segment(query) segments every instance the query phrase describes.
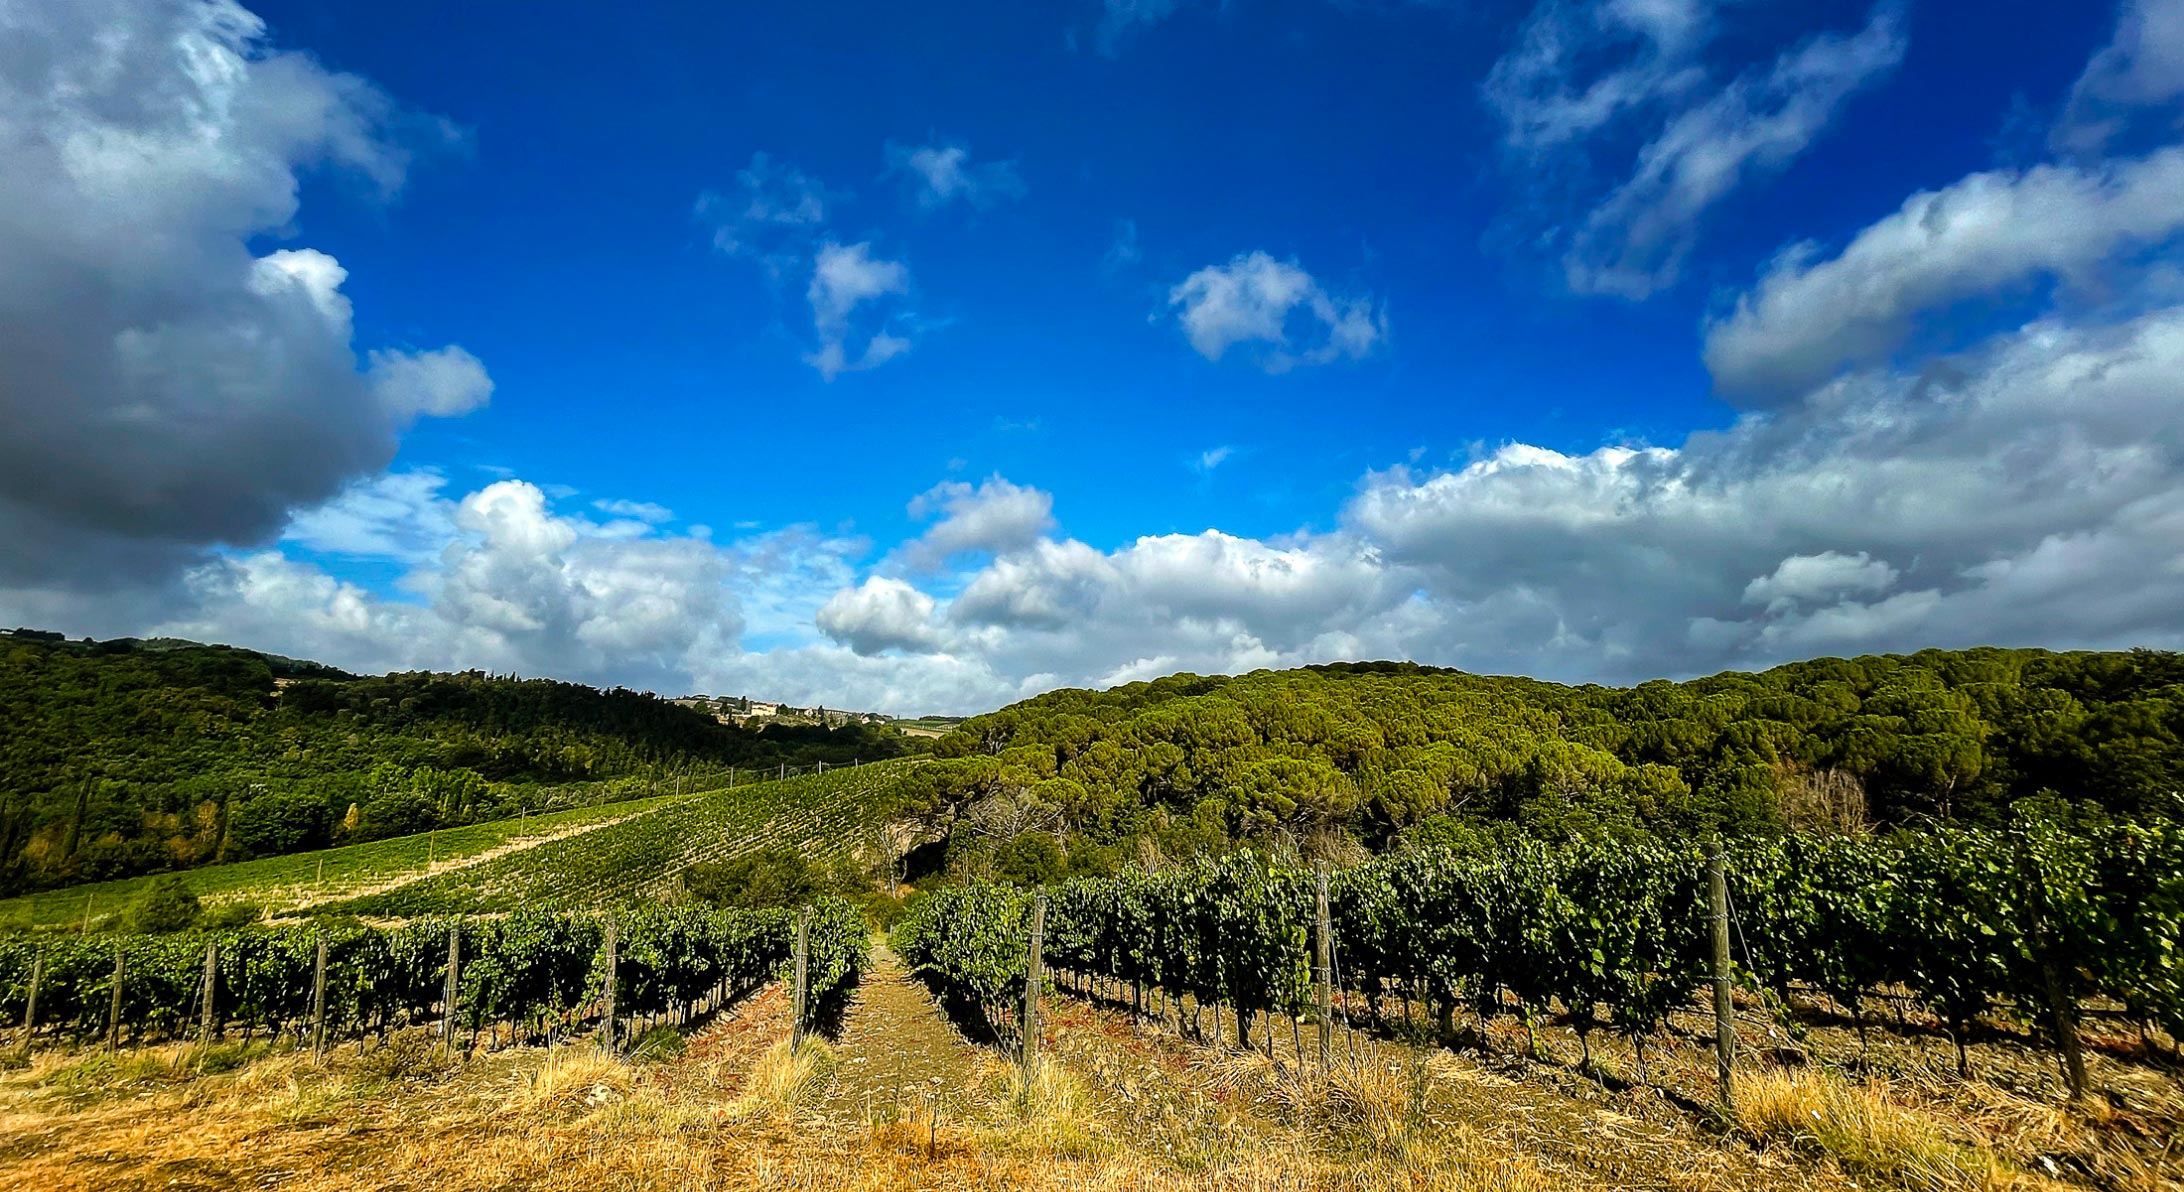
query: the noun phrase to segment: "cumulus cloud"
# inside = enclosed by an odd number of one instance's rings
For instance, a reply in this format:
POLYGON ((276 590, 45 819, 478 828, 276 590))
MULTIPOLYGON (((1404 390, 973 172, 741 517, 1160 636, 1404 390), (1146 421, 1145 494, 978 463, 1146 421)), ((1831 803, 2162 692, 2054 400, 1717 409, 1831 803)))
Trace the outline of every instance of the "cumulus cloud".
POLYGON ((830 381, 843 372, 870 369, 910 349, 910 340, 886 329, 884 315, 876 325, 867 323, 861 348, 852 356, 849 346, 858 337, 858 309, 878 305, 884 299, 908 294, 911 276, 905 263, 873 257, 869 241, 846 246, 829 241, 819 248, 807 292, 819 346, 804 359, 830 381))
POLYGON ((1916 371, 1878 365, 1835 380, 1796 402, 1669 446, 1610 446, 1579 454, 1507 443, 1458 468, 1370 473, 1329 531, 1261 540, 1217 531, 1145 536, 1106 550, 1059 534, 1048 495, 1001 479, 939 486, 913 503, 913 513, 938 519, 916 543, 928 571, 860 568, 860 545, 802 534, 724 545, 652 532, 626 540, 554 511, 541 489, 507 480, 453 502, 451 539, 399 585, 408 600, 375 596, 270 553, 223 559, 191 577, 197 613, 155 627, 361 665, 482 665, 660 687, 755 691, 803 701, 901 711, 973 711, 1057 685, 1106 685, 1182 670, 1219 674, 1348 658, 1392 657, 1576 681, 1635 681, 1827 653, 1993 644, 2184 646, 2184 416, 2174 382, 2184 371, 2184 307, 2105 325, 2045 317, 1916 371))
POLYGON ((1708 328, 1704 357, 1718 385, 1734 394, 1768 400, 1801 393, 1845 366, 1883 359, 1911 337, 1922 315, 1993 296, 2045 277, 2085 282, 2133 261, 2140 250, 2172 242, 2184 227, 2184 150, 2169 148, 2138 159, 2087 166, 2054 165, 1974 174, 1939 190, 1914 195, 1896 212, 1865 229, 1832 257, 1810 242, 1794 245, 1770 265, 1757 287, 1708 328))
POLYGON ((1783 51, 1770 62, 1722 77, 1706 53, 1719 38, 1719 0, 1543 0, 1524 23, 1515 46, 1495 64, 1482 88, 1484 99, 1501 119, 1512 170, 1545 209, 1577 202, 1590 209, 1580 219, 1527 232, 1525 240, 1561 247, 1564 279, 1573 291, 1640 299, 1676 282, 1706 213, 1739 187, 1783 171, 1818 137, 1849 97, 1880 79, 1900 62, 1906 47, 1894 6, 1883 4, 1855 34, 1821 33, 1783 51), (1592 180, 1636 138, 1638 146, 1627 174, 1602 194, 1592 180))
POLYGON ((2184 364, 2184 312, 2169 310, 2109 328, 2042 320, 1922 374, 1873 371, 1835 382, 1805 404, 1670 448, 1606 449, 1579 456, 1511 446, 1460 470, 1418 478, 1398 471, 1375 479, 1351 506, 1353 525, 1379 542, 1388 560, 1425 569, 1438 606, 1453 615, 1443 646, 1550 673, 1667 674, 1779 659, 1817 650, 1907 648, 1995 641, 2086 645, 2175 642, 2184 625, 2153 611, 2184 575, 2184 540, 2169 540, 2167 510, 2184 498, 2184 434, 2169 377, 2184 364), (2117 570, 2083 573, 2034 597, 2018 582, 2031 562, 2068 544, 2106 543, 2117 570))
POLYGON ((316 504, 385 466, 410 419, 473 409, 491 390, 482 365, 461 350, 375 354, 371 371, 358 371, 343 266, 324 253, 296 246, 253 255, 253 240, 287 234, 305 172, 331 166, 382 197, 401 188, 414 130, 425 126, 364 80, 267 46, 260 20, 227 0, 86 0, 10 9, 0 41, 0 158, 8 162, 0 205, 0 418, 0 582, 77 585, 170 574, 212 544, 262 542, 279 530, 291 508, 316 504))
POLYGON ((2057 149, 2078 153, 2092 153, 2103 149, 2142 116, 2175 125, 2177 100, 2184 99, 2184 0, 2123 0, 2113 40, 2092 58, 2073 88, 2051 138, 2057 149))
POLYGON ((1769 613, 1782 613, 1803 604, 1855 594, 1869 595, 1884 592, 1893 586, 1899 574, 1894 567, 1861 551, 1854 555, 1832 550, 1817 554, 1792 556, 1783 560, 1772 573, 1753 579, 1743 592, 1743 603, 1763 606, 1769 613))
POLYGON ((1027 188, 1013 163, 1001 161, 975 162, 964 144, 944 143, 914 146, 889 141, 885 151, 889 172, 908 179, 920 209, 935 210, 959 200, 981 211, 1007 199, 1021 198, 1027 188))
POLYGON ((943 482, 912 500, 907 507, 911 518, 936 520, 919 536, 899 549, 898 558, 913 570, 936 570, 958 556, 975 553, 1002 555, 1034 544, 1053 524, 1051 495, 1036 488, 1017 485, 997 475, 975 485, 960 481, 943 482))
POLYGON ((369 353, 368 381, 385 408, 399 415, 450 417, 468 413, 486 404, 495 388, 481 361, 459 346, 453 345, 437 350, 420 352, 380 349, 369 353))
POLYGON ((1367 296, 1332 296, 1294 260, 1280 261, 1263 251, 1254 251, 1197 271, 1172 288, 1168 300, 1193 348, 1208 360, 1216 361, 1241 344, 1259 366, 1270 372, 1282 372, 1302 364, 1320 364, 1342 359, 1362 359, 1372 354, 1386 337, 1386 319, 1367 296))
MULTIPOLYGON (((45 58, 1 47, 0 135, 30 163, 0 199, 0 243, 89 333, 30 309, 28 282, 0 278, 6 410, 53 450, 43 396, 80 366, 122 395, 97 408, 118 448, 57 456, 100 482, 19 467, 38 451, 0 440, 0 621, 232 641, 363 669, 478 666, 672 690, 707 689, 895 711, 974 711, 1052 687, 1383 656, 1572 680, 1630 681, 1828 653, 1981 644, 2184 647, 2184 308, 2174 284, 2176 150, 1980 174, 1912 199, 1832 254, 1803 245, 1778 258, 1708 331, 1708 361, 1726 390, 1757 395, 1728 427, 1667 443, 1562 451, 1514 442, 1483 449, 1460 467, 1370 472, 1322 531, 1255 539, 1212 529, 1094 545, 1063 534, 1049 493, 999 477, 940 485, 909 503, 923 532, 874 560, 866 543, 801 527, 726 543, 664 529, 667 510, 606 498, 564 513, 572 494, 510 478, 457 496, 438 472, 381 473, 370 452, 280 478, 329 421, 386 448, 403 420, 483 396, 456 349, 354 359, 340 263, 304 247, 251 254, 244 238, 286 225, 296 171, 311 160, 347 162, 377 190, 401 172, 326 113, 261 129, 242 98, 210 113, 167 100, 88 104, 83 147, 23 123, 16 95, 83 96, 80 82, 25 84, 74 53, 134 57, 128 36, 91 50, 49 36, 45 58), (141 542, 167 545, 170 568, 143 585, 76 591, 38 566, 108 567, 141 542), (214 160, 109 192, 79 179, 147 170, 143 154, 102 155, 133 119, 168 152, 214 160), (1938 346, 1921 334, 1928 313, 1994 297, 1978 340, 1938 346), (204 553, 229 524, 274 524, 294 504, 282 550, 204 553), (384 560, 401 578, 377 591, 328 572, 311 555, 384 560), (274 477, 225 489, 190 456, 217 446, 274 477), (54 217, 48 243, 25 232, 39 201, 91 224, 54 217), (219 134, 197 144, 165 128, 210 119, 219 134), (2033 310, 2001 326, 1994 309, 2033 310)), ((1371 353, 1386 332, 1370 302, 1332 297, 1297 265, 1257 253, 1196 273, 1170 295, 1185 335, 1210 359, 1236 351, 1269 368, 1371 353)), ((1683 75, 1712 29, 1702 5, 1632 0, 1606 5, 1641 73, 1602 92, 1542 83, 1514 141, 1551 149, 1649 112, 1666 128, 1739 85, 1683 75)), ((812 221, 814 326, 839 326, 840 368, 870 356, 909 280, 900 264, 823 237, 812 221)), ((87 78, 154 81, 187 99, 279 62, 224 5, 166 8, 144 61, 161 65, 173 37, 210 39, 190 64, 87 78)), ((373 106, 306 60, 267 76, 349 103, 367 133, 373 106)), ((2136 62, 2154 33, 2130 23, 2116 37, 2136 62)), ((46 24, 134 8, 41 10, 46 24)), ((1727 137, 1732 174, 1758 157, 1727 137)))
POLYGON ((494 482, 451 505, 448 536, 428 559, 396 546, 387 556, 416 563, 401 585, 409 600, 381 597, 272 550, 218 558, 189 573, 185 593, 196 611, 164 622, 158 632, 202 639, 231 641, 366 669, 480 667, 593 681, 673 688, 684 684, 699 658, 733 649, 744 628, 731 582, 737 568, 733 552, 696 537, 602 535, 589 522, 553 513, 546 493, 525 481, 494 482))
POLYGON ((931 620, 936 606, 934 599, 903 581, 887 577, 872 577, 855 587, 839 591, 820 608, 814 623, 823 634, 865 656, 892 650, 928 653, 938 640, 931 620))
POLYGON ((874 256, 870 240, 844 245, 828 231, 829 191, 810 176, 761 152, 740 172, 735 193, 705 192, 695 204, 698 217, 714 225, 713 243, 721 252, 754 260, 775 280, 809 270, 805 296, 811 311, 814 346, 802 358, 830 382, 843 373, 871 369, 908 351, 912 345, 906 330, 910 272, 906 263, 874 256))

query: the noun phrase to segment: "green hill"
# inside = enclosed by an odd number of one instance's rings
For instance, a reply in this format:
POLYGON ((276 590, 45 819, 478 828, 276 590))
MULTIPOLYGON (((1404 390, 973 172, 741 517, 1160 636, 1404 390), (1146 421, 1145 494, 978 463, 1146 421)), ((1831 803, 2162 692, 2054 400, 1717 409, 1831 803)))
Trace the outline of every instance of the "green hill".
MULTIPOLYGON (((852 860, 883 867, 905 836, 887 833, 888 824, 915 820, 920 805, 904 780, 920 762, 904 759, 682 795, 671 795, 481 824, 280 857, 203 867, 186 875, 185 884, 209 911, 240 908, 267 918, 326 912, 398 919, 430 913, 494 912, 541 905, 583 906, 670 893, 687 867, 771 849, 792 851, 818 862, 852 860)), ((114 926, 159 877, 145 876, 0 899, 0 930, 114 926)))
POLYGON ((895 859, 885 828, 896 817, 912 817, 923 808, 913 785, 904 781, 920 763, 907 759, 796 777, 657 804, 605 827, 505 854, 479 864, 326 906, 332 912, 385 917, 501 911, 529 905, 587 905, 663 894, 693 865, 723 861, 764 849, 791 851, 819 863, 859 857, 875 868, 895 859))
POLYGON ((877 760, 905 752, 910 739, 876 726, 742 728, 645 693, 482 673, 354 676, 328 667, 240 649, 173 641, 69 642, 52 633, 0 632, 0 893, 26 891, 377 839, 683 789, 753 770, 877 760))
POLYGON ((2184 658, 2164 652, 2085 653, 1976 649, 1802 662, 1769 670, 1623 688, 1571 686, 1394 663, 1344 664, 1226 678, 1179 675, 1102 692, 1058 690, 967 721, 934 745, 939 761, 922 776, 941 800, 1001 830, 954 837, 957 869, 1028 878, 1057 871, 1100 872, 1128 859, 1214 852, 1245 840, 1324 856, 1511 823, 1535 834, 1770 832, 1787 826, 1839 831, 1936 820, 1985 825, 2005 820, 2013 802, 2047 793, 2083 803, 2092 813, 2137 818, 2172 808, 2184 782, 2184 658))

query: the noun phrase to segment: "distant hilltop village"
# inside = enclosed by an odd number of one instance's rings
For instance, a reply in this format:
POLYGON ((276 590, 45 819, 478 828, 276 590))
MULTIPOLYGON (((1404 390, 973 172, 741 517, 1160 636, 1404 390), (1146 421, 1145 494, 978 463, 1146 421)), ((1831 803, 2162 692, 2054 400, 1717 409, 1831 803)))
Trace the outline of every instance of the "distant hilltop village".
POLYGON ((873 712, 832 709, 823 706, 799 707, 741 696, 689 695, 671 702, 710 714, 723 723, 755 727, 766 723, 838 726, 854 724, 891 725, 907 735, 936 738, 943 735, 959 718, 930 717, 909 719, 873 712))

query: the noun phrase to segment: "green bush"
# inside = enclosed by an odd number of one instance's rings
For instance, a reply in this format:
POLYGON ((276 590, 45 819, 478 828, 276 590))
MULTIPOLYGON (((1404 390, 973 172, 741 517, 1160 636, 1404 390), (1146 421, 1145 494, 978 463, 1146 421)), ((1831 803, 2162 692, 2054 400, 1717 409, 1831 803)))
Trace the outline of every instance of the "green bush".
POLYGON ((180 874, 167 874, 150 882, 129 911, 129 922, 137 932, 163 934, 185 930, 195 925, 200 915, 200 904, 180 874))
POLYGON ((684 886, 693 896, 717 906, 759 908, 792 908, 818 901, 827 891, 820 877, 801 854, 784 849, 765 849, 723 862, 695 865, 684 871, 684 886))

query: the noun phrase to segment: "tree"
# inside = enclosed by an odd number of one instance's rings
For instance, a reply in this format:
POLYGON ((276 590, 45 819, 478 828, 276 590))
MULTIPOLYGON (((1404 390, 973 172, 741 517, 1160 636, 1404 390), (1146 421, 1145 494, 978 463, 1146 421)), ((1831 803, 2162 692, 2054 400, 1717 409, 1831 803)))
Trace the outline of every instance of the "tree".
POLYGON ((168 874, 153 880, 130 908, 128 919, 132 927, 139 932, 162 934, 186 930, 198 921, 200 904, 181 874, 168 874))
POLYGON ((1027 832, 1012 839, 998 849, 993 860, 993 872, 997 878, 1016 885, 1030 887, 1046 885, 1060 879, 1068 869, 1061 845, 1053 836, 1043 832, 1027 832))
POLYGON ((765 849, 723 862, 694 865, 684 872, 684 887, 696 898, 724 907, 793 908, 816 901, 826 893, 824 882, 800 853, 782 849, 765 849))
POLYGON ((329 810, 323 798, 307 791, 272 791, 257 796, 239 806, 232 815, 229 826, 229 842, 243 857, 271 856, 324 846, 327 842, 329 810))

